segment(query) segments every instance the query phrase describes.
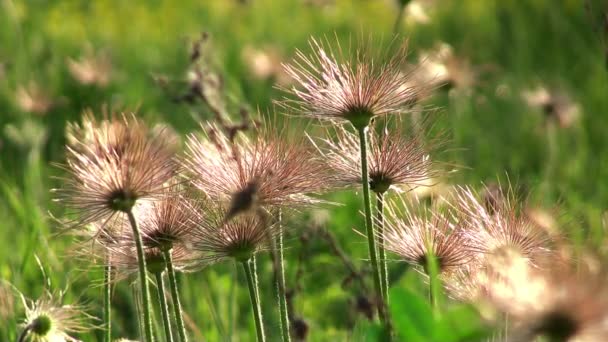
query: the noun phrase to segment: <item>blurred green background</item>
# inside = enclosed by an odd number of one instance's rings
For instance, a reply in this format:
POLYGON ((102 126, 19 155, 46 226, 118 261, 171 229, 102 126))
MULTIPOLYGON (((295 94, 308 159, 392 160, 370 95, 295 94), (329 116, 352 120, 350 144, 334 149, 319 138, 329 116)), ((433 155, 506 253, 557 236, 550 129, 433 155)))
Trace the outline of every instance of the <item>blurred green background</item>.
MULTIPOLYGON (((371 35, 389 40, 394 31, 409 40, 411 63, 426 61, 432 71, 444 75, 451 86, 439 87, 425 104, 438 126, 450 135, 448 150, 436 157, 461 167, 444 182, 480 186, 482 182, 509 181, 529 193, 531 208, 560 208, 554 218, 574 241, 600 246, 605 242, 602 219, 608 198, 608 84, 605 6, 603 2, 567 0, 505 1, 498 0, 414 1, 402 8, 399 1, 263 0, 235 1, 0 1, 0 277, 33 299, 40 296, 48 278, 53 289, 67 288, 65 302, 79 301, 89 305, 93 315, 101 316, 101 267, 68 258, 73 242, 71 237, 55 235, 57 227, 48 212, 60 217, 62 210, 52 203, 49 189, 61 186, 53 177, 62 175, 52 163, 63 162, 66 122, 79 120, 83 108, 138 108, 139 114, 152 122, 166 122, 182 134, 198 130, 197 122, 211 117, 211 111, 203 103, 183 101, 197 79, 193 70, 203 70, 210 94, 219 83, 222 92, 210 95, 213 101, 221 101, 230 115, 237 119, 240 108, 265 111, 283 94, 273 86, 277 83, 289 84, 279 64, 290 59, 297 48, 307 51, 309 37, 335 36, 345 44, 358 37, 371 35), (193 45, 204 31, 208 37, 199 50, 202 56, 196 65, 189 63, 193 45)), ((289 220, 294 228, 288 239, 287 287, 299 287, 294 298, 294 314, 308 325, 310 341, 363 340, 366 318, 358 303, 365 294, 355 285, 343 281, 350 274, 334 255, 326 238, 308 228, 322 223, 359 268, 367 255, 364 238, 352 231, 362 227, 362 219, 356 215, 361 200, 349 191, 330 196, 345 206, 296 215, 289 220)), ((181 278, 184 306, 194 340, 251 340, 253 328, 243 276, 230 263, 181 278)), ((116 286, 114 337, 137 337, 131 287, 126 281, 116 286)), ((265 313, 271 341, 280 336, 267 255, 260 258, 265 313)), ((23 308, 6 297, 0 311, 0 340, 15 340, 23 308)), ((398 263, 391 263, 394 287, 421 288, 417 275, 398 263)), ((79 338, 91 342, 101 335, 94 332, 79 338)))

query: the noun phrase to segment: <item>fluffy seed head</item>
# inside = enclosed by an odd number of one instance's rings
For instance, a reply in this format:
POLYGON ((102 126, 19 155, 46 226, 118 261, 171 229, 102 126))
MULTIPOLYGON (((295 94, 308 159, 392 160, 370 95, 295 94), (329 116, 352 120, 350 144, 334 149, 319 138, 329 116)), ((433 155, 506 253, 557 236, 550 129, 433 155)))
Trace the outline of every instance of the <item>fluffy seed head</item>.
POLYGON ((606 274, 604 270, 595 270, 581 266, 558 264, 551 268, 541 270, 530 265, 528 260, 515 252, 492 255, 488 263, 486 284, 484 293, 488 300, 501 311, 508 314, 521 336, 518 340, 532 340, 537 336, 543 336, 552 341, 605 341, 608 337, 608 289, 605 285, 606 274))
MULTIPOLYGON (((161 272, 165 269, 166 263, 164 252, 168 251, 171 255, 173 266, 178 270, 188 270, 195 253, 190 250, 190 239, 193 233, 193 222, 191 218, 192 212, 195 208, 190 198, 175 192, 171 188, 162 199, 149 201, 141 201, 132 209, 141 234, 147 266, 150 272, 161 272)), ((110 252, 112 259, 110 263, 126 274, 137 271, 138 264, 135 241, 127 219, 111 221, 120 227, 111 227, 112 231, 120 231, 124 233, 115 235, 114 239, 101 244, 110 252)))
POLYGON ((167 183, 175 173, 177 168, 173 158, 175 145, 162 130, 158 131, 151 130, 133 115, 116 116, 98 122, 89 114, 84 117, 82 126, 73 125, 70 129, 70 138, 72 142, 67 148, 67 163, 63 167, 68 173, 62 188, 56 189, 57 199, 77 216, 68 226, 72 228, 99 221, 106 221, 118 213, 130 210, 138 199, 153 198, 162 193, 167 183))
POLYGON ((300 85, 286 90, 297 98, 296 100, 285 100, 282 105, 304 115, 320 119, 336 121, 349 121, 357 127, 365 127, 372 117, 403 112, 405 108, 415 103, 418 99, 422 87, 411 82, 411 74, 402 70, 406 62, 406 44, 397 49, 386 53, 388 60, 383 62, 382 56, 375 56, 366 48, 358 49, 354 58, 345 56, 339 44, 336 53, 326 47, 329 43, 324 44, 312 38, 309 45, 313 51, 309 56, 299 50, 292 64, 284 65, 286 72, 300 85))
POLYGON ((460 187, 456 193, 456 207, 462 221, 467 227, 467 236, 470 246, 483 256, 494 253, 503 249, 514 249, 535 264, 544 260, 552 254, 551 245, 551 237, 541 228, 525 217, 515 201, 512 192, 505 193, 502 189, 488 189, 485 204, 474 191, 466 187, 460 187))
POLYGON ((86 314, 83 307, 75 305, 64 305, 60 304, 62 298, 54 298, 52 294, 46 292, 43 296, 35 301, 27 299, 22 295, 21 296, 25 309, 25 319, 22 324, 23 328, 28 330, 29 341, 42 342, 59 342, 78 341, 69 334, 77 333, 83 333, 95 328, 89 323, 92 318, 90 315, 86 314))
POLYGON ((398 201, 388 201, 386 208, 387 212, 384 231, 382 235, 387 250, 397 254, 410 264, 423 267, 426 271, 429 256, 434 256, 441 273, 446 274, 451 272, 473 259, 473 252, 469 247, 466 237, 461 229, 447 214, 427 209, 420 215, 415 215, 408 209, 401 209, 404 205, 403 197, 398 201))
POLYGON ((193 250, 200 254, 197 261, 202 267, 229 259, 240 261, 246 261, 254 254, 268 248, 268 244, 277 234, 276 226, 268 223, 268 219, 263 215, 240 215, 231 220, 225 220, 226 211, 222 207, 209 203, 201 205, 207 210, 201 211, 193 211, 192 219, 196 224, 191 243, 193 250))
MULTIPOLYGON (((386 128, 382 134, 377 134, 372 130, 369 145, 368 161, 370 184, 370 189, 377 193, 383 193, 398 185, 406 185, 410 188, 426 185, 430 179, 435 178, 439 172, 428 154, 420 135, 408 136, 403 129, 390 129, 386 128)), ((361 184, 360 163, 360 149, 358 136, 341 127, 333 128, 335 138, 323 139, 323 146, 319 147, 330 168, 335 172, 340 184, 351 186, 361 184)))
POLYGON ((255 129, 256 136, 251 140, 239 135, 233 141, 216 126, 210 126, 205 139, 190 135, 187 144, 187 156, 183 163, 189 174, 192 184, 213 199, 229 203, 226 218, 230 218, 241 212, 254 211, 261 207, 281 206, 286 207, 311 204, 319 201, 305 194, 323 191, 329 187, 333 178, 327 174, 327 168, 320 159, 312 145, 302 136, 295 136, 284 127, 272 128, 266 123, 255 129))

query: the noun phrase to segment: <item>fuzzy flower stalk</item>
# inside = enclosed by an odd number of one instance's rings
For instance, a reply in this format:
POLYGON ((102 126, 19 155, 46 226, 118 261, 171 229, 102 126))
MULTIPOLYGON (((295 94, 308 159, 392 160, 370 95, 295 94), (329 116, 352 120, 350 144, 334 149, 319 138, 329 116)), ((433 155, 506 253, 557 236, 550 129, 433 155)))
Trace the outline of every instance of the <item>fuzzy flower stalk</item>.
POLYGON ((96 121, 91 113, 84 117, 82 126, 75 126, 70 137, 73 141, 67 148, 67 164, 63 167, 68 175, 64 180, 64 187, 56 189, 57 199, 77 217, 67 224, 69 231, 90 224, 96 224, 100 228, 95 237, 107 235, 106 224, 117 218, 128 219, 136 246, 143 307, 143 321, 146 341, 153 341, 150 301, 143 246, 139 226, 132 209, 138 200, 157 198, 162 195, 167 183, 176 172, 176 164, 173 159, 175 144, 170 139, 164 129, 152 130, 132 114, 112 115, 112 118, 96 121))
MULTIPOLYGON (((431 159, 429 152, 439 146, 440 139, 425 143, 421 133, 408 134, 403 127, 389 128, 387 124, 381 132, 374 132, 370 136, 370 152, 368 156, 370 190, 375 193, 377 214, 375 221, 378 239, 378 253, 380 266, 382 286, 384 299, 388 303, 388 276, 385 249, 383 237, 384 225, 384 195, 391 189, 400 190, 400 185, 411 189, 427 185, 429 180, 439 176, 439 170, 431 159)), ((340 126, 327 133, 334 138, 323 139, 322 143, 319 148, 329 166, 335 172, 339 185, 352 186, 362 183, 358 137, 340 126)))
MULTIPOLYGON (((191 268, 195 255, 188 247, 189 241, 193 227, 190 217, 191 199, 182 193, 178 187, 169 187, 162 199, 150 201, 141 201, 132 209, 140 226, 147 270, 155 276, 157 286, 166 339, 173 340, 168 305, 166 301, 164 273, 168 276, 174 310, 174 318, 177 325, 178 337, 180 341, 188 341, 182 316, 182 309, 175 275, 175 271, 185 271, 191 268)), ((138 263, 135 255, 136 243, 131 234, 118 235, 112 242, 107 243, 104 247, 115 255, 113 265, 120 273, 127 274, 137 271, 138 263)), ((115 227, 114 230, 126 230, 115 227)))
POLYGON ((228 221, 225 221, 226 210, 211 203, 201 205, 207 209, 203 212, 200 207, 192 209, 192 217, 196 225, 191 242, 192 249, 199 253, 197 260, 200 267, 204 267, 227 260, 234 260, 242 265, 247 281, 256 329, 257 340, 261 342, 266 340, 263 321, 258 293, 258 285, 255 267, 255 254, 271 248, 271 241, 277 237, 278 231, 275 225, 269 225, 266 219, 258 215, 240 215, 228 221))
POLYGON ((90 321, 93 318, 85 312, 83 307, 76 305, 61 305, 61 298, 56 298, 50 292, 46 292, 42 297, 34 301, 28 299, 21 295, 21 298, 25 308, 25 319, 22 325, 23 329, 18 339, 18 342, 32 341, 33 342, 61 342, 78 341, 71 335, 75 333, 84 333, 94 328, 90 321))
MULTIPOLYGON (((376 296, 379 302, 384 303, 382 278, 378 262, 376 240, 371 208, 368 165, 368 127, 373 118, 403 112, 417 101, 422 87, 411 82, 411 75, 402 71, 407 55, 405 45, 398 47, 397 51, 391 51, 385 55, 390 56, 387 61, 378 60, 367 50, 358 50, 353 58, 346 57, 339 46, 337 55, 315 39, 311 39, 310 46, 313 51, 309 56, 299 51, 291 65, 285 65, 286 72, 294 79, 297 85, 286 91, 295 95, 295 99, 283 101, 283 105, 305 116, 336 122, 351 122, 359 136, 361 176, 369 253, 373 271, 376 296)), ((379 316, 386 322, 383 303, 379 307, 379 316)))
MULTIPOLYGON (((329 174, 326 166, 305 136, 288 127, 286 122, 277 123, 278 117, 255 126, 252 139, 242 135, 232 138, 215 125, 206 126, 206 137, 190 136, 187 143, 187 157, 184 161, 184 166, 188 170, 192 184, 213 199, 227 204, 226 222, 241 214, 252 213, 266 217, 268 212, 279 212, 283 209, 311 205, 320 202, 307 194, 324 191, 331 186, 333 179, 329 174)), ((279 221, 277 240, 272 243, 277 248, 272 248, 279 300, 279 307, 283 340, 287 342, 290 338, 284 278, 282 225, 279 221)), ((277 218, 282 219, 280 213, 277 218)))

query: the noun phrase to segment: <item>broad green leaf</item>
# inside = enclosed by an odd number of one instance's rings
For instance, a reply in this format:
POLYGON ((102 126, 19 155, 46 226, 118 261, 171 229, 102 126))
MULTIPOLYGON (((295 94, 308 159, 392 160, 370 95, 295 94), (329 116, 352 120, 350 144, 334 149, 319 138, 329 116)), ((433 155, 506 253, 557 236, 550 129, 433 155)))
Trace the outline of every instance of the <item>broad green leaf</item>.
POLYGON ((395 331, 399 337, 400 340, 414 342, 426 342, 434 340, 434 331, 435 329, 432 311, 428 303, 423 297, 403 288, 393 288, 390 292, 390 303, 389 308, 395 331))

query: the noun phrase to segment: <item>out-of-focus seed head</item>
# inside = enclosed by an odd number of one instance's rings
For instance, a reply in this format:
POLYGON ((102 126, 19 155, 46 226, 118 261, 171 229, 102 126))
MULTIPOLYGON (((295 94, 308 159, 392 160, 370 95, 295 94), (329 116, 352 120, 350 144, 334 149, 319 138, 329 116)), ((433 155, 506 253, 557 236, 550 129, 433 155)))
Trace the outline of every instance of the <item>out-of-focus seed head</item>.
POLYGON ((106 86, 109 82, 112 67, 110 59, 108 54, 103 52, 97 53, 88 48, 83 56, 79 60, 75 60, 70 57, 66 62, 68 69, 73 78, 81 84, 86 85, 96 85, 102 87, 106 86))
POLYGON ((608 337, 608 327, 606 323, 608 319, 608 289, 605 284, 606 274, 605 270, 593 270, 580 265, 557 263, 554 267, 541 270, 530 265, 527 259, 516 253, 503 253, 494 256, 488 261, 487 278, 483 295, 501 311, 509 315, 521 338, 516 340, 531 340, 538 336, 543 336, 551 341, 605 341, 608 337))
POLYGON ((106 221, 119 213, 129 211, 139 199, 154 198, 162 195, 167 183, 177 172, 177 164, 174 160, 175 142, 168 140, 168 136, 161 131, 149 130, 145 123, 135 117, 134 114, 117 116, 99 121, 95 120, 92 114, 85 114, 82 126, 73 125, 70 129, 70 144, 67 148, 67 163, 62 167, 69 173, 64 179, 63 187, 55 190, 57 198, 67 209, 75 214, 76 218, 68 223, 69 228, 79 227, 98 221, 106 221))
POLYGON ((315 149, 303 135, 295 135, 284 123, 273 127, 266 122, 255 128, 255 136, 250 140, 243 136, 237 136, 232 140, 216 126, 210 125, 206 137, 202 138, 191 135, 187 143, 187 156, 183 162, 192 184, 211 198, 229 204, 225 219, 230 219, 240 213, 256 211, 260 208, 274 207, 278 206, 285 207, 313 204, 319 202, 306 194, 320 192, 329 188, 333 181, 326 166, 317 154, 315 149))
POLYGON ((299 50, 293 62, 284 66, 285 70, 295 81, 297 85, 284 91, 294 95, 297 99, 282 101, 282 105, 303 115, 324 120, 339 121, 349 121, 356 127, 361 128, 367 126, 373 117, 403 112, 417 101, 425 85, 411 83, 411 74, 402 70, 406 62, 407 48, 405 44, 397 47, 394 51, 387 51, 381 56, 374 56, 368 46, 357 49, 354 57, 349 57, 350 51, 344 52, 337 41, 335 52, 327 46, 331 44, 326 40, 325 44, 311 37, 310 47, 313 51, 309 56, 299 50))
POLYGON ((547 123, 552 122, 556 122, 562 128, 568 128, 574 125, 580 119, 582 112, 580 104, 574 101, 568 93, 563 90, 555 89, 550 89, 542 85, 540 85, 535 88, 522 91, 521 94, 522 99, 532 108, 540 109, 544 113, 547 123))
POLYGON ((466 187, 459 187, 456 193, 456 207, 462 223, 467 226, 467 237, 469 241, 469 245, 483 256, 494 253, 504 249, 515 249, 534 264, 547 259, 552 253, 551 244, 551 236, 531 220, 527 218, 515 200, 511 190, 505 193, 502 189, 494 187, 486 190, 486 202, 472 190, 466 187))
POLYGON ((56 298, 49 292, 45 292, 43 296, 35 301, 30 300, 21 295, 21 298, 25 308, 25 319, 22 324, 23 329, 27 330, 28 341, 43 342, 61 342, 76 341, 76 339, 70 335, 76 333, 83 333, 95 328, 91 322, 93 318, 85 312, 83 307, 76 305, 61 305, 62 297, 56 298))
MULTIPOLYGON (((410 136, 402 129, 390 129, 386 128, 382 134, 376 134, 373 130, 370 139, 368 157, 370 189, 377 193, 384 193, 391 188, 399 189, 398 185, 404 185, 410 188, 414 188, 427 185, 429 179, 433 179, 438 176, 439 170, 428 154, 428 150, 433 148, 433 144, 425 145, 419 132, 410 136)), ((335 172, 340 184, 349 186, 361 184, 359 137, 342 127, 337 127, 329 134, 335 137, 322 140, 323 144, 319 149, 331 169, 335 172)))
POLYGON ((382 235, 387 250, 397 254, 407 262, 413 265, 422 267, 426 273, 430 255, 434 257, 440 273, 446 275, 473 260, 474 256, 473 252, 462 229, 447 214, 429 209, 424 209, 422 214, 416 215, 409 209, 401 209, 408 205, 402 196, 399 200, 388 201, 386 207, 386 216, 384 233, 382 235))
POLYGON ((309 332, 310 329, 308 323, 302 318, 299 317, 292 320, 291 325, 295 341, 304 341, 307 339, 309 332))

